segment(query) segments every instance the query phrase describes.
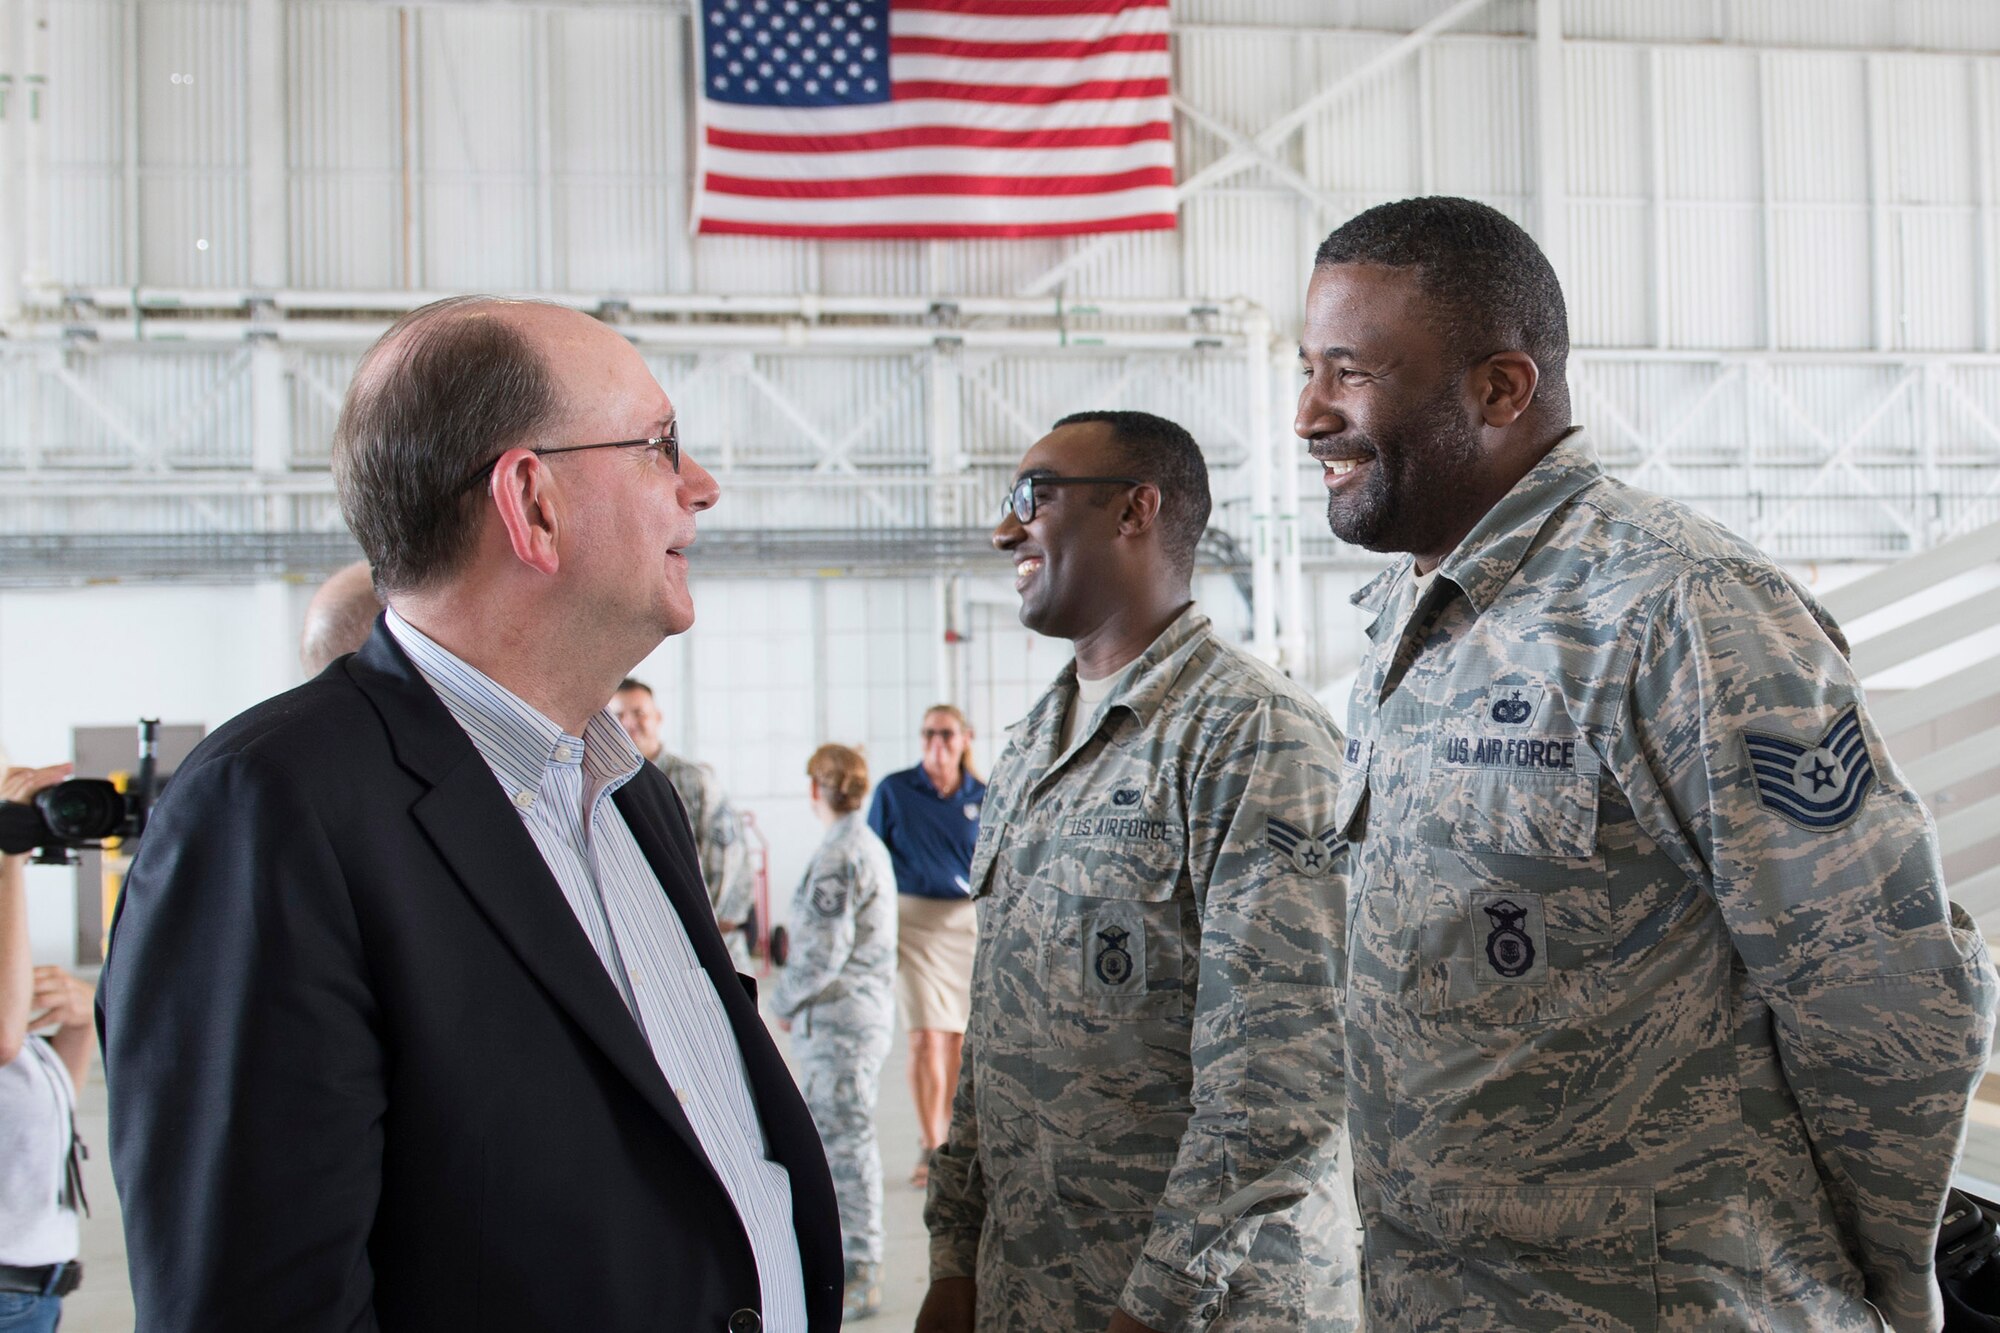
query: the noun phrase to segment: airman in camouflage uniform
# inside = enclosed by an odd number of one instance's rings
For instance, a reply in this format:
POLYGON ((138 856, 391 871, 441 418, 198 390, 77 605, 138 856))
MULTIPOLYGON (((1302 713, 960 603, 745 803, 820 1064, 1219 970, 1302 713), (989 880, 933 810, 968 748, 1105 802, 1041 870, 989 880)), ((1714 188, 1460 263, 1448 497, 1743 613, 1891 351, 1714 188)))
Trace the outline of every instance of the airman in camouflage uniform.
MULTIPOLYGON (((1562 436, 1456 543, 1421 587, 1405 557, 1354 598, 1376 615, 1354 691, 1337 823, 1353 847, 1347 990, 1348 1081, 1370 1321, 1392 1329, 1825 1330, 1937 1330, 1942 1318, 1931 1253, 1970 1094, 1987 1061, 1996 979, 1979 935, 1945 897, 1933 828, 1870 721, 1838 630, 1811 598, 1751 546, 1684 507, 1606 478, 1581 434, 1562 436)), ((1370 405, 1333 384, 1317 353, 1299 420, 1318 457, 1390 469, 1399 442, 1389 426, 1343 441, 1370 405)), ((1413 364, 1348 334, 1391 319, 1381 274, 1337 279, 1323 266, 1313 281, 1328 322, 1307 335, 1357 363, 1413 364), (1358 321, 1340 315, 1340 282, 1374 293, 1358 321)), ((1337 524, 1371 516, 1340 491, 1353 473, 1328 467, 1337 524)), ((1446 495, 1455 478, 1432 467, 1427 484, 1446 495)))
POLYGON ((845 1258, 849 1265, 880 1265, 883 1256, 882 1175, 875 1121, 881 1070, 890 1049, 894 1012, 897 906, 893 869, 887 851, 858 810, 838 817, 829 827, 795 893, 788 922, 791 951, 770 998, 770 1009, 792 1024, 792 1050, 804 1096, 821 1136, 838 1198, 845 1258))
MULTIPOLYGON (((928 1205, 933 1281, 975 1277, 978 1333, 1144 1328, 1261 1333, 1354 1329, 1358 1319, 1357 1247, 1346 1167, 1337 974, 1346 857, 1333 828, 1340 736, 1324 709, 1298 686, 1224 642, 1183 599, 1183 611, 1111 681, 1064 746, 1065 721, 1080 693, 1074 661, 1013 731, 991 778, 970 876, 980 913, 971 1020, 948 1140, 932 1157, 928 1205)), ((1057 559, 1055 537, 1031 524, 1032 558, 1015 549, 1031 584, 1057 559)), ((1039 504, 1088 505, 1088 495, 1068 488, 1039 504)), ((1084 578, 1104 578, 1104 562, 1091 557, 1084 578)), ((919 1330, 972 1325, 919 1320, 919 1330)))
POLYGON ((724 937, 740 970, 749 967, 748 941, 742 925, 748 921, 754 901, 754 877, 740 819, 711 768, 673 754, 662 748, 653 762, 666 776, 681 799, 693 829, 700 866, 717 922, 732 924, 724 937))

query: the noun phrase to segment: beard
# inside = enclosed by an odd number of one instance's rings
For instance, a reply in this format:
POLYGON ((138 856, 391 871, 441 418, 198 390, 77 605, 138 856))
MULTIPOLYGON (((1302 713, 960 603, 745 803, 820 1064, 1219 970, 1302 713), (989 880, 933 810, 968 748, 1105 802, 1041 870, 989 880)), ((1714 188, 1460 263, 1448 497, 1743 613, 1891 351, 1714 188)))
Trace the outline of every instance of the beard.
POLYGON ((1457 377, 1448 377, 1435 396, 1377 435, 1352 435, 1349 440, 1370 450, 1374 458, 1361 488, 1353 494, 1329 493, 1327 511, 1329 529, 1341 540, 1371 551, 1428 553, 1447 534, 1459 526, 1476 490, 1475 473, 1481 458, 1480 440, 1460 401, 1457 377))

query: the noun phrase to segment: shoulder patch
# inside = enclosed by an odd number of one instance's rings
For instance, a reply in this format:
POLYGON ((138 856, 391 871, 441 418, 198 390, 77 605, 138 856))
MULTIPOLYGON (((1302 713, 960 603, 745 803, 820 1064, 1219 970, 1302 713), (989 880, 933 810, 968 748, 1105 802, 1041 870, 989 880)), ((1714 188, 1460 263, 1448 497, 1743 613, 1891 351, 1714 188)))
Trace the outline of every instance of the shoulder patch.
POLYGON ((846 904, 846 892, 844 883, 835 877, 814 881, 809 890, 810 901, 816 912, 825 917, 837 917, 843 914, 846 904))
POLYGON ((1818 740, 1810 744, 1748 730, 1744 734, 1760 802, 1767 808, 1803 828, 1817 832, 1838 829, 1856 816, 1875 781, 1875 771, 1855 704, 1841 714, 1818 740))
POLYGON ((1306 830, 1275 817, 1267 819, 1267 837, 1272 848, 1289 859, 1297 872, 1310 876, 1318 876, 1328 872, 1343 842, 1336 827, 1329 827, 1316 834, 1309 834, 1306 830))

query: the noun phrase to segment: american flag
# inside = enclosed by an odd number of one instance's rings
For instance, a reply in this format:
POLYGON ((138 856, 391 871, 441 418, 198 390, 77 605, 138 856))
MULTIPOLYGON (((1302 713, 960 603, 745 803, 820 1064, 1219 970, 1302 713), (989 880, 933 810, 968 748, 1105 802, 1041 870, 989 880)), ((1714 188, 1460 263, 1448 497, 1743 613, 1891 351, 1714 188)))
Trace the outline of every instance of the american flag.
POLYGON ((701 233, 833 238, 1022 237, 1173 228, 1175 222, 1167 0, 697 0, 701 20, 702 154, 696 215, 701 233))

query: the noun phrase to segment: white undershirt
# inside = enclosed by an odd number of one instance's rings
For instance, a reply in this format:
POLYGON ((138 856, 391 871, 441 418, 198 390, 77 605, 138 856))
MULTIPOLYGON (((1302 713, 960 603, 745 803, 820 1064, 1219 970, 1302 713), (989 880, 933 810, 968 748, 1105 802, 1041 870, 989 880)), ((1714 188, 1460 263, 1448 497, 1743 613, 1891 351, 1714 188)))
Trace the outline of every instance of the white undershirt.
POLYGON ((1057 755, 1066 754, 1076 742, 1084 725, 1104 700, 1110 695, 1114 683, 1123 672, 1115 672, 1110 676, 1096 680, 1086 680, 1079 675, 1077 682, 1077 694, 1065 716, 1061 743, 1057 755))

